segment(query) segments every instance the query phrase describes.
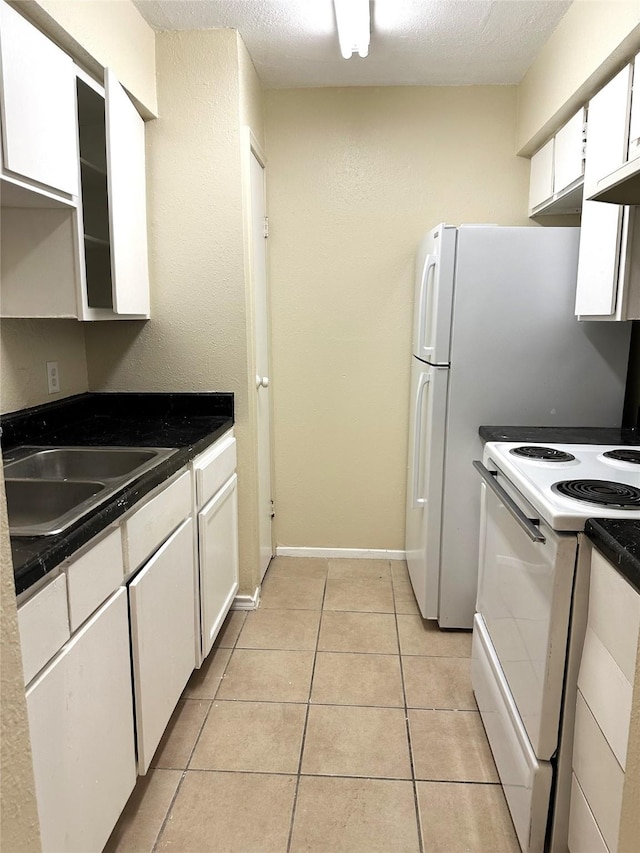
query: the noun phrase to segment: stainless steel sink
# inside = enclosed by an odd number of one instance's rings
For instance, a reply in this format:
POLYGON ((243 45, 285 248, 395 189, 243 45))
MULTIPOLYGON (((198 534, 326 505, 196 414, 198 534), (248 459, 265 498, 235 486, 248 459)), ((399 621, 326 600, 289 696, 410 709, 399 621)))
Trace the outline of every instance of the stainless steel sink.
POLYGON ((157 451, 148 449, 112 448, 76 448, 43 449, 5 466, 5 476, 15 478, 67 480, 84 479, 112 479, 121 477, 129 474, 157 457, 157 451))
POLYGON ((76 511, 105 488, 105 483, 96 481, 74 482, 68 481, 10 480, 5 480, 8 512, 11 531, 36 527, 47 527, 53 524, 57 529, 69 516, 70 520, 76 515, 76 511))
POLYGON ((23 447, 16 450, 4 466, 10 533, 16 536, 44 536, 60 533, 123 487, 173 454, 176 449, 158 448, 83 447, 23 447))

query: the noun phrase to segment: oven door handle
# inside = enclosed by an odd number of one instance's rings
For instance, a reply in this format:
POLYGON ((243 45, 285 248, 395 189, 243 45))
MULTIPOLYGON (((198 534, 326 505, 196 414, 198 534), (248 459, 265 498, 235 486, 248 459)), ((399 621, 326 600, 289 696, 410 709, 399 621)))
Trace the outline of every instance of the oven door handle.
POLYGON ((496 481, 498 471, 489 471, 481 462, 476 460, 473 465, 489 488, 493 491, 505 506, 518 524, 525 532, 532 541, 536 542, 545 543, 546 539, 537 526, 541 522, 537 519, 529 519, 501 485, 496 481))

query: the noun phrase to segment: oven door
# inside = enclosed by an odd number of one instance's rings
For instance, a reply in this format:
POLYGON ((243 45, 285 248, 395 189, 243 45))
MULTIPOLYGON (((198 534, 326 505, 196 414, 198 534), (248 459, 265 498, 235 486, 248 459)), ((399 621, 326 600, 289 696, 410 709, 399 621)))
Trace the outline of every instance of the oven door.
POLYGON ((542 521, 536 520, 535 526, 523 523, 537 514, 490 460, 486 459, 484 478, 481 544, 477 608, 521 721, 537 759, 549 760, 557 748, 572 591, 577 547, 577 535, 556 533, 542 521))

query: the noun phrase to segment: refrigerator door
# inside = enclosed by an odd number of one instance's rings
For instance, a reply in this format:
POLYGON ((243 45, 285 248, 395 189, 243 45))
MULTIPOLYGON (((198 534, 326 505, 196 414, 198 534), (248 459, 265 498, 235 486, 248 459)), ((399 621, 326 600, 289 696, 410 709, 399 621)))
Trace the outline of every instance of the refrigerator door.
POLYGON ((412 355, 423 361, 432 364, 449 364, 449 358, 456 236, 456 228, 441 224, 424 236, 418 250, 416 260, 414 304, 414 321, 412 355))
POLYGON ((438 619, 440 548, 440 532, 442 497, 446 403, 449 371, 447 367, 434 367, 413 358, 411 380, 411 409, 409 439, 407 482, 406 531, 405 545, 410 576, 417 603, 424 618, 438 619))

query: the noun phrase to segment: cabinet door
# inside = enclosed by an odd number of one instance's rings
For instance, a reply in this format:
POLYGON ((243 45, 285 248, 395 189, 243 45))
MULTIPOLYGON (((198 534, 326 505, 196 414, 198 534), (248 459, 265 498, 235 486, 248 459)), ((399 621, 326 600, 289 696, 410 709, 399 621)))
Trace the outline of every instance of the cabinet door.
POLYGON ((554 158, 554 139, 552 138, 531 158, 529 207, 531 211, 552 197, 554 188, 553 164, 554 158))
POLYGON ((198 515, 201 606, 202 644, 203 658, 207 656, 227 613, 230 608, 238 588, 238 540, 237 517, 237 475, 234 474, 225 485, 211 500, 198 515))
POLYGON ((633 85, 631 99, 629 131, 628 161, 640 156, 640 54, 635 59, 634 63, 633 78, 633 85))
POLYGON ((103 848, 135 784, 136 777, 127 601, 126 590, 121 587, 66 645, 58 656, 28 688, 26 693, 33 757, 37 801, 43 850, 58 853, 96 851, 103 848))
POLYGON ((584 109, 581 109, 573 118, 559 130, 555 137, 554 156, 554 193, 561 192, 577 180, 582 177, 584 166, 583 141, 584 109))
POLYGON ((589 104, 583 204, 579 255, 575 313, 582 317, 611 317, 616 313, 620 275, 621 242, 623 226, 623 207, 615 205, 585 200, 595 191, 599 180, 621 165, 626 154, 628 98, 631 68, 627 67, 594 96, 589 104))
POLYGON ((71 195, 78 195, 78 168, 75 123, 75 77, 72 59, 3 1, 0 5, 0 54, 2 69, 2 128, 3 162, 6 169, 18 175, 71 195))
POLYGON ((145 774, 164 731, 189 677, 195 667, 195 612, 194 546, 192 521, 188 518, 157 552, 129 585, 132 653, 134 680, 136 725, 139 774, 145 774))
POLYGON ((105 70, 109 216, 111 247, 111 265, 113 296, 113 309, 116 314, 150 315, 147 240, 145 158, 145 135, 144 122, 131 101, 110 70, 105 70))

